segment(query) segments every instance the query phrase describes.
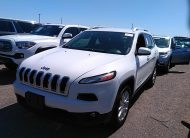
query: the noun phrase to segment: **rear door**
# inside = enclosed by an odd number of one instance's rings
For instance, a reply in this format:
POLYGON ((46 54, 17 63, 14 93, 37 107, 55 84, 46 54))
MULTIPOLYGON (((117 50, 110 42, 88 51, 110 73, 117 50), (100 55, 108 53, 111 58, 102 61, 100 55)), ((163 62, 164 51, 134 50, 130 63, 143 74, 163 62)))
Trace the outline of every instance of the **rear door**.
POLYGON ((147 69, 148 69, 150 74, 148 75, 151 75, 155 67, 157 60, 158 51, 156 47, 155 48, 155 44, 151 35, 147 34, 145 34, 145 37, 146 47, 150 49, 151 51, 151 55, 148 56, 148 63, 149 61, 148 65, 147 69))
POLYGON ((172 53, 171 60, 171 64, 178 65, 189 64, 190 58, 190 48, 181 46, 176 44, 175 40, 176 39, 172 38, 172 43, 171 41, 172 47, 172 53))
MULTIPOLYGON (((136 71, 136 88, 139 88, 142 84, 148 77, 150 73, 150 70, 149 65, 150 67, 149 63, 150 64, 149 60, 150 62, 150 57, 146 55, 136 55, 137 73, 136 71)), ((146 47, 146 42, 144 34, 139 34, 137 41, 136 50, 136 54, 138 50, 141 47, 146 47)))

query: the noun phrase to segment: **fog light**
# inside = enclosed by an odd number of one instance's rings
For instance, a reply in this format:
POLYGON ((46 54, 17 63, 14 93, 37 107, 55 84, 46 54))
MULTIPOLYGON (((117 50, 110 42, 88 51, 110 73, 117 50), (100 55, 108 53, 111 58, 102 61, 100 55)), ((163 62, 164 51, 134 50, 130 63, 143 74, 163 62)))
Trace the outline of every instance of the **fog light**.
POLYGON ((97 99, 96 95, 87 93, 80 93, 79 95, 78 93, 77 99, 85 101, 98 101, 98 97, 97 99))

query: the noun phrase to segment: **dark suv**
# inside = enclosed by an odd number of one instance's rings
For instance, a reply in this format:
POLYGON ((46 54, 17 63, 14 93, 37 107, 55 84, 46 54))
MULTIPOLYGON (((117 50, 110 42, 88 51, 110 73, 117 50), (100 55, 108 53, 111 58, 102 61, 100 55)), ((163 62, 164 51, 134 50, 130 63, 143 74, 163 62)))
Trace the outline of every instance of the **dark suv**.
POLYGON ((40 24, 33 21, 26 21, 20 20, 10 19, 0 18, 0 36, 5 35, 9 35, 21 33, 29 33, 35 28, 39 26, 40 26, 40 24))

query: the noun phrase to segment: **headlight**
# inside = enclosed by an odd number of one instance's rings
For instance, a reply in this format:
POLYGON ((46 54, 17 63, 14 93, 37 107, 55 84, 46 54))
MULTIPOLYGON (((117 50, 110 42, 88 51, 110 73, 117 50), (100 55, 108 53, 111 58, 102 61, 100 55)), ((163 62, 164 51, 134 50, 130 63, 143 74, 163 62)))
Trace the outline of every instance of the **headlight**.
POLYGON ((114 79, 116 75, 116 71, 114 71, 112 72, 103 74, 91 77, 85 78, 79 81, 80 84, 86 84, 97 83, 107 81, 114 79))
POLYGON ((22 41, 20 42, 16 42, 16 46, 20 49, 27 49, 35 45, 37 43, 26 41, 22 41))

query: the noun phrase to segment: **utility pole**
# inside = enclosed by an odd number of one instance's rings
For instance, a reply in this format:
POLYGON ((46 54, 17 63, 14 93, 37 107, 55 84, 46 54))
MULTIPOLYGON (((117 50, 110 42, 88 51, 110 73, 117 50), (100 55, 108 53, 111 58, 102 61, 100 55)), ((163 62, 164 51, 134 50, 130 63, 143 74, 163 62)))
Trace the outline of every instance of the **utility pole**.
POLYGON ((41 21, 41 14, 38 14, 39 18, 39 24, 41 21))
POLYGON ((62 23, 62 16, 61 18, 61 25, 62 23))
POLYGON ((134 26, 132 22, 132 28, 130 29, 134 29, 134 26))

